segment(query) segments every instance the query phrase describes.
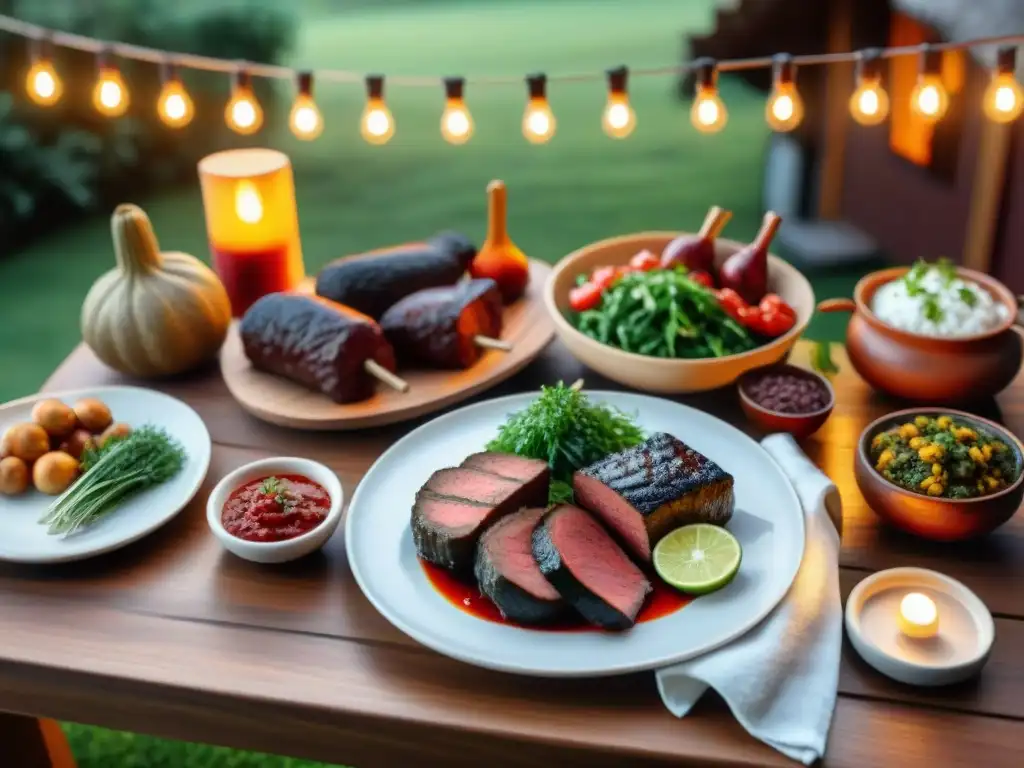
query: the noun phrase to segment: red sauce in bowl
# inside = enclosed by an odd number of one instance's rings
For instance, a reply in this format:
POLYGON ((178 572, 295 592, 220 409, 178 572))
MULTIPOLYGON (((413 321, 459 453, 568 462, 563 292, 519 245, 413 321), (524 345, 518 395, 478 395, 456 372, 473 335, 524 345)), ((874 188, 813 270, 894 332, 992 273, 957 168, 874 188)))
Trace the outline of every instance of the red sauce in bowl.
POLYGON ((258 542, 272 542, 293 539, 314 529, 325 521, 331 506, 330 496, 322 486, 305 476, 288 474, 265 477, 250 481, 232 491, 222 509, 221 520, 226 531, 240 539, 258 542))

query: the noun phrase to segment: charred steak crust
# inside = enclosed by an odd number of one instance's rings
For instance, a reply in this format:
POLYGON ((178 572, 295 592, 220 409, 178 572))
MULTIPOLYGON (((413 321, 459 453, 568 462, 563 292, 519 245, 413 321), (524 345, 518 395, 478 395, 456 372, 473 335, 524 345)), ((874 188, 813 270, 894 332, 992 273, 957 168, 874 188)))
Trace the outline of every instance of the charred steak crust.
POLYGON ((469 572, 474 565, 475 548, 481 534, 499 519, 525 506, 540 506, 547 502, 549 472, 545 468, 527 480, 516 480, 468 467, 437 469, 417 493, 411 516, 411 527, 418 554, 426 560, 453 571, 469 572))
POLYGON ((567 606, 555 589, 545 579, 532 555, 532 532, 545 512, 545 508, 526 508, 504 517, 488 529, 481 537, 477 546, 474 572, 481 592, 494 603, 505 618, 524 624, 543 624, 558 618, 565 612, 567 606))
POLYGON ((604 458, 576 473, 574 485, 580 503, 597 514, 624 539, 643 559, 649 559, 652 547, 670 531, 680 526, 698 522, 723 525, 731 519, 734 507, 734 478, 716 463, 668 433, 656 433, 641 444, 604 458), (622 518, 631 514, 639 516, 646 539, 637 533, 638 525, 622 518))
POLYGON ((532 553, 541 572, 568 604, 589 622, 605 629, 622 630, 632 627, 647 595, 652 589, 649 582, 599 524, 592 520, 585 511, 569 505, 560 505, 549 510, 534 529, 532 536, 532 553), (584 547, 592 546, 596 539, 599 545, 596 549, 605 553, 612 551, 616 556, 613 562, 588 561, 577 564, 568 561, 559 545, 553 528, 558 517, 563 515, 582 515, 581 522, 592 523, 592 529, 579 532, 585 542, 584 547), (620 569, 620 584, 624 582, 633 593, 629 596, 629 612, 624 612, 600 596, 591 585, 585 583, 583 574, 589 570, 591 577, 596 569, 620 569))

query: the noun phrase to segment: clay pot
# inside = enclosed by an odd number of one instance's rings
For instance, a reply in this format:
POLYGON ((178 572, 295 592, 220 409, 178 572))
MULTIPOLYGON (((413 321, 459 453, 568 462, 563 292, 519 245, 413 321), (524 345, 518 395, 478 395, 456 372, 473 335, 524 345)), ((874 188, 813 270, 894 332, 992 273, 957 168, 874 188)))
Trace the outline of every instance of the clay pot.
POLYGON ((894 328, 884 323, 869 309, 875 292, 881 285, 903 277, 909 268, 899 267, 874 272, 861 279, 856 285, 853 299, 830 299, 817 305, 820 312, 852 311, 846 338, 847 353, 856 371, 874 388, 892 395, 921 403, 946 404, 974 401, 995 395, 1009 385, 1020 369, 1022 360, 1022 342, 1020 334, 1012 327, 1017 318, 1018 306, 1015 297, 1003 284, 985 274, 964 268, 957 268, 958 275, 966 281, 977 283, 1011 311, 1005 324, 984 333, 953 339, 929 337, 894 328))
POLYGON ((801 413, 785 413, 769 409, 757 402, 747 394, 746 386, 753 381, 754 377, 762 375, 766 369, 756 369, 745 374, 738 380, 738 391, 742 408, 747 418, 765 433, 786 432, 799 439, 810 436, 823 426, 831 414, 835 404, 835 394, 832 386, 826 377, 811 371, 788 364, 779 364, 768 369, 817 380, 829 394, 829 401, 826 406, 813 412, 801 413))
POLYGON ((911 409, 888 414, 867 426, 860 436, 854 461, 855 477, 860 490, 871 509, 890 524, 904 531, 930 540, 946 542, 966 540, 990 533, 1011 518, 1019 508, 1024 494, 1024 476, 1020 472, 1024 459, 1024 447, 1016 437, 1003 427, 991 421, 956 410, 931 411, 919 409, 911 409), (993 494, 970 499, 952 499, 933 497, 907 490, 890 482, 874 468, 870 455, 870 443, 875 435, 896 425, 911 421, 917 415, 936 416, 947 415, 974 428, 986 431, 1006 443, 1015 453, 1019 476, 1012 485, 993 494))

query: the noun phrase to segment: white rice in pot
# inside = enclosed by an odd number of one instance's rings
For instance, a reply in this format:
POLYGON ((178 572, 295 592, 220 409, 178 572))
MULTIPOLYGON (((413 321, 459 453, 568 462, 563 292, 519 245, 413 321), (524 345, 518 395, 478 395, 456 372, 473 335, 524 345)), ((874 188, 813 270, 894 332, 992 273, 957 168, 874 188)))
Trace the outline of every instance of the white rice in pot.
POLYGON ((997 301, 982 287, 953 276, 951 280, 948 271, 933 266, 916 272, 912 283, 903 278, 886 283, 876 290, 871 303, 871 310, 880 320, 898 329, 925 336, 951 338, 971 336, 986 332, 1005 323, 1011 313, 1005 305, 997 301))

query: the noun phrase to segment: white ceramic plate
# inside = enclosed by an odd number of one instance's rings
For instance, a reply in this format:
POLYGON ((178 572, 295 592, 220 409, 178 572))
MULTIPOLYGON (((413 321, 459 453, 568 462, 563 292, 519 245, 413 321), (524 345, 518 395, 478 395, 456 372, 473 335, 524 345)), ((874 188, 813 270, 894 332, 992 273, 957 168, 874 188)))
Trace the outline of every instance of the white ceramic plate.
POLYGON ((441 653, 483 667, 530 675, 566 677, 610 675, 654 668, 697 656, 744 634, 768 614, 786 593, 798 569, 804 549, 804 522, 797 495, 777 464, 759 445, 737 429, 708 414, 668 400, 633 394, 589 391, 590 399, 606 402, 634 415, 647 432, 664 431, 674 435, 721 465, 735 477, 736 511, 728 526, 744 547, 741 569, 730 585, 662 618, 640 623, 626 633, 538 631, 487 621, 455 608, 430 585, 416 556, 409 523, 414 494, 435 469, 458 464, 466 456, 481 449, 511 412, 525 407, 536 395, 517 395, 476 404, 439 417, 408 434, 379 458, 358 486, 348 511, 345 532, 348 557, 354 576, 368 599, 391 623, 417 641, 441 653))
POLYGON ((162 428, 181 443, 187 455, 184 466, 171 480, 134 497, 104 520, 67 538, 49 535, 46 527, 38 522, 53 499, 31 489, 16 497, 0 496, 0 560, 31 563, 49 563, 79 560, 108 552, 140 539, 171 519, 192 499, 206 476, 211 456, 211 439, 203 421, 194 410, 182 402, 162 393, 136 387, 105 387, 54 393, 40 394, 10 402, 0 407, 0 434, 16 422, 31 421, 31 409, 39 399, 58 398, 71 406, 79 398, 96 397, 111 409, 114 420, 137 428, 149 423, 162 428))

